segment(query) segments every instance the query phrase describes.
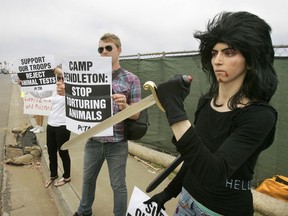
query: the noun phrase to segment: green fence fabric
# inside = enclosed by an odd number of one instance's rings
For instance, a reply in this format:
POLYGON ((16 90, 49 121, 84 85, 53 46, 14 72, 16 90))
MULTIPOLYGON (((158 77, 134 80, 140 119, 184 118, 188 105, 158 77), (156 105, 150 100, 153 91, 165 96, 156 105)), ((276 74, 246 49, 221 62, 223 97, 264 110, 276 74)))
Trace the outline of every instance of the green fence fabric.
POLYGON ((257 184, 256 180, 262 180, 277 174, 281 174, 288 177, 288 95, 287 91, 288 77, 287 68, 288 70, 288 58, 276 58, 274 65, 278 76, 279 82, 278 88, 274 97, 272 98, 271 103, 276 109, 278 112, 278 118, 276 134, 274 142, 269 148, 260 155, 255 171, 254 178, 254 185, 257 184))
MULTIPOLYGON (((198 99, 201 95, 207 91, 208 85, 206 74, 202 70, 199 55, 185 55, 187 56, 162 57, 142 59, 124 59, 120 60, 120 63, 123 68, 136 74, 140 79, 142 85, 147 81, 152 81, 157 84, 168 79, 176 74, 181 74, 192 75, 193 79, 191 87, 191 91, 185 102, 185 108, 192 123, 193 121, 198 99)), ((272 105, 276 108, 279 113, 276 135, 273 145, 260 156, 255 172, 253 185, 255 186, 259 180, 279 174, 288 176, 288 143, 287 145, 288 135, 287 129, 288 127, 288 96, 287 91, 288 75, 287 71, 288 65, 288 58, 276 58, 274 64, 280 82, 276 94, 271 101, 272 105)), ((149 119, 150 125, 147 133, 139 142, 148 147, 163 152, 175 155, 177 155, 175 147, 171 142, 172 132, 167 122, 165 114, 158 109, 156 105, 155 105, 148 109, 149 119)), ((143 98, 151 93, 143 90, 142 95, 143 98)))
MULTIPOLYGON (((139 76, 142 86, 147 81, 152 81, 157 84, 171 77, 176 74, 188 74, 193 76, 193 79, 191 89, 191 93, 186 100, 186 110, 192 121, 193 121, 194 112, 198 101, 199 96, 202 91, 202 88, 206 86, 203 72, 201 72, 199 61, 199 56, 184 56, 186 57, 160 58, 155 59, 129 60, 125 60, 121 61, 121 66, 139 76)), ((164 112, 161 112, 155 104, 154 106, 148 109, 149 119, 150 125, 147 133, 141 140, 142 143, 151 148, 176 155, 175 147, 171 142, 172 132, 169 126, 164 112)), ((141 94, 145 97, 151 93, 143 90, 141 94)))

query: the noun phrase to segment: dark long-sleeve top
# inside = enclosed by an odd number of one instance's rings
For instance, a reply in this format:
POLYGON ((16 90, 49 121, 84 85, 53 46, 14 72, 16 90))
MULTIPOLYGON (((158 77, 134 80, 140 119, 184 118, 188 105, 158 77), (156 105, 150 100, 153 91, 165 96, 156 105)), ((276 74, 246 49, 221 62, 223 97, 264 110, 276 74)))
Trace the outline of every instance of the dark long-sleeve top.
POLYGON ((184 164, 177 175, 165 190, 176 196, 181 190, 182 186, 199 202, 211 210, 223 215, 253 215, 253 205, 252 194, 250 188, 250 181, 253 177, 255 165, 258 157, 261 152, 273 143, 277 118, 277 113, 274 108, 264 102, 253 103, 244 107, 227 112, 217 112, 210 106, 211 100, 201 98, 195 117, 195 127, 191 126, 178 142, 174 141, 177 150, 182 156, 184 160, 184 164))

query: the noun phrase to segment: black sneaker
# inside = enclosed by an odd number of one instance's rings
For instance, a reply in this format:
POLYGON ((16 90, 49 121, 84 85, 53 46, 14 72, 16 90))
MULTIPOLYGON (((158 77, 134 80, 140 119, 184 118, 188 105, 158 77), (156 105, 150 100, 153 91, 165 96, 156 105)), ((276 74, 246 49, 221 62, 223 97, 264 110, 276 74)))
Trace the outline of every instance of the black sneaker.
POLYGON ((75 216, 92 216, 92 212, 91 214, 82 214, 84 213, 78 214, 80 213, 76 212, 72 215, 75 216))

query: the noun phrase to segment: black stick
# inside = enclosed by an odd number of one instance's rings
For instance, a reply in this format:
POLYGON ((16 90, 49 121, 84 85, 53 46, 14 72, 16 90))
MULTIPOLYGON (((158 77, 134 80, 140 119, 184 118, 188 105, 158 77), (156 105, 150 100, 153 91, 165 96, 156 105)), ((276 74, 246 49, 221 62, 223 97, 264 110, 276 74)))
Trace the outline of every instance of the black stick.
POLYGON ((183 160, 181 156, 182 155, 178 155, 178 157, 165 168, 151 183, 147 186, 146 191, 148 193, 152 191, 170 174, 183 160))

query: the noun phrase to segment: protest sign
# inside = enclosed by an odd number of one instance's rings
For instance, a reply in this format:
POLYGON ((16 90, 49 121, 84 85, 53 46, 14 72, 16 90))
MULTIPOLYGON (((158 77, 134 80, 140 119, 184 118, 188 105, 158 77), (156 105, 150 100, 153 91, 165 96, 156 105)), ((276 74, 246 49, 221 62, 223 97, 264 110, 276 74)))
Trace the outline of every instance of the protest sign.
POLYGON ((146 205, 147 204, 143 204, 143 202, 151 198, 138 188, 139 187, 134 186, 132 194, 130 200, 127 213, 126 216, 168 216, 168 214, 163 210, 162 209, 158 215, 156 215, 157 208, 157 204, 154 202, 150 204, 146 205))
MULTIPOLYGON (((111 57, 68 57, 70 58, 65 58, 62 65, 64 74, 65 90, 66 123, 69 130, 77 134, 84 132, 95 125, 112 116, 113 112, 112 111, 112 66, 111 57)), ((113 136, 113 127, 111 127, 94 136, 113 136)))
POLYGON ((13 65, 15 72, 17 72, 18 76, 21 81, 21 87, 22 91, 28 92, 40 90, 53 90, 55 89, 56 79, 53 70, 55 67, 54 57, 50 55, 45 56, 41 55, 42 56, 29 57, 19 58, 14 61, 13 65))
POLYGON ((28 92, 27 92, 23 94, 24 98, 24 114, 35 115, 40 115, 49 116, 49 115, 51 112, 52 108, 51 97, 45 98, 38 98, 33 96, 33 95, 28 92))

